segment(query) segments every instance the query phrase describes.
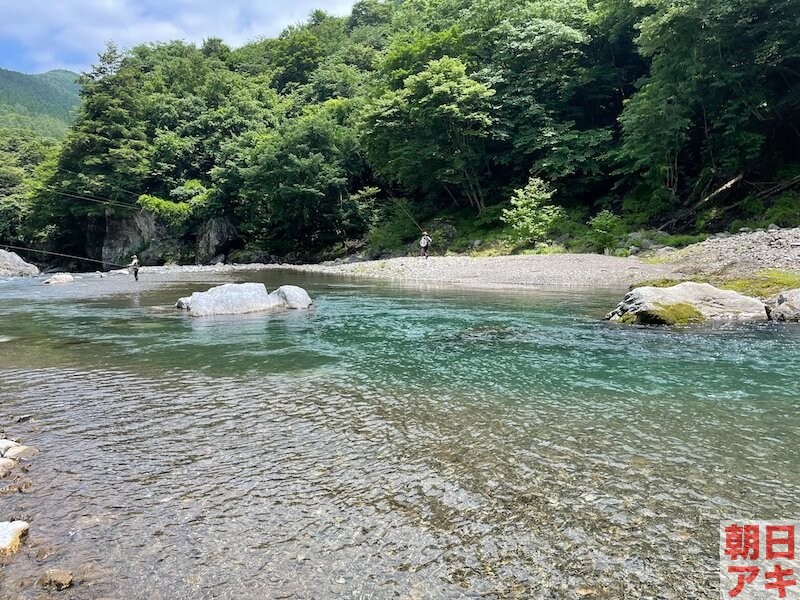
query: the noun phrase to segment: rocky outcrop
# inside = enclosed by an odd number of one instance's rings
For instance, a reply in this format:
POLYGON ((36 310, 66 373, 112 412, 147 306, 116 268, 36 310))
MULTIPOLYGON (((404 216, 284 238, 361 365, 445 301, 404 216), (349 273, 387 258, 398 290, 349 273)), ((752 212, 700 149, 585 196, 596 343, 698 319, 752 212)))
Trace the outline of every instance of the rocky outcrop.
POLYGON ((44 284, 59 285, 66 284, 70 284, 74 282, 74 278, 71 274, 67 273, 58 273, 53 275, 42 283, 44 284))
POLYGON ((10 522, 0 522, 0 556, 4 555, 6 556, 15 553, 19 548, 21 537, 29 530, 29 524, 24 521, 12 521, 10 522))
POLYGON ((35 266, 24 261, 20 256, 15 253, 0 249, 0 277, 34 276, 39 274, 39 269, 35 266))
POLYGON ((685 282, 669 288, 641 287, 630 291, 616 308, 606 316, 607 320, 618 321, 631 324, 666 325, 697 323, 709 320, 716 321, 728 321, 751 322, 766 321, 768 317, 765 304, 759 300, 742 295, 737 292, 719 289, 707 283, 685 282))
POLYGON ((767 304, 767 309, 771 320, 779 322, 800 322, 800 289, 796 289, 780 293, 767 304))
POLYGON ((195 259, 197 264, 214 264, 221 261, 225 257, 220 253, 230 241, 234 234, 234 229, 230 223, 225 219, 212 219, 201 227, 198 235, 195 259))
POLYGON ((142 264, 159 264, 167 262, 179 262, 183 252, 183 242, 151 213, 141 210, 126 218, 120 218, 107 215, 105 237, 102 249, 102 258, 107 268, 129 263, 131 255, 137 254, 142 264))
POLYGON ((274 292, 270 294, 264 284, 258 283, 245 283, 241 284, 226 284, 212 288, 204 292, 195 292, 189 297, 180 298, 175 305, 178 309, 188 310, 190 315, 194 317, 243 314, 279 310, 290 308, 308 308, 312 302, 306 291, 296 286, 283 286, 274 292))

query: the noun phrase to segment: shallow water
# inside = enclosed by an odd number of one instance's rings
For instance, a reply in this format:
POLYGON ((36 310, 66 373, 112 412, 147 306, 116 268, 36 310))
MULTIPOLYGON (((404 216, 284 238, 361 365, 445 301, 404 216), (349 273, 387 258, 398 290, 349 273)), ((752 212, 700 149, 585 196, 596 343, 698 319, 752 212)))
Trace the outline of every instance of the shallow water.
POLYGON ((78 586, 55 595, 61 598, 457 598, 705 598, 717 596, 718 520, 735 517, 791 520, 800 517, 798 378, 800 328, 771 326, 668 330, 618 327, 598 320, 620 298, 621 290, 562 290, 491 293, 432 287, 402 287, 271 271, 258 273, 172 275, 134 288, 130 280, 85 278, 70 286, 48 288, 33 280, 0 283, 0 426, 43 452, 31 461, 29 493, 0 494, 0 519, 26 517, 32 529, 24 550, 0 567, 0 597, 40 598, 35 580, 46 568, 65 567, 77 574, 78 586), (315 299, 313 311, 193 320, 169 307, 180 295, 233 279, 304 285, 315 299))

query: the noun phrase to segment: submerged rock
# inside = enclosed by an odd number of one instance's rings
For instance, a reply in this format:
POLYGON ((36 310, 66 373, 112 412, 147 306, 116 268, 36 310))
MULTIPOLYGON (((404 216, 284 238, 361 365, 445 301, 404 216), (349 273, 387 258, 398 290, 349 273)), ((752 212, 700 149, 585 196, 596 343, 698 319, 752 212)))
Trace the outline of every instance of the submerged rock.
POLYGON ((645 287, 637 288, 629 292, 618 306, 606 316, 607 320, 617 321, 630 324, 667 325, 698 323, 709 320, 718 321, 724 320, 728 321, 751 322, 766 321, 768 318, 766 306, 760 300, 742 295, 734 291, 722 290, 705 283, 686 282, 667 288, 645 287))
POLYGON ((11 522, 0 522, 0 555, 10 555, 14 553, 19 549, 20 539, 29 529, 29 524, 24 521, 15 521, 11 522))
POLYGON ((5 452, 10 448, 21 445, 20 444, 11 440, 5 439, 0 439, 0 457, 4 456, 5 452))
POLYGON ((176 303, 176 308, 187 310, 191 316, 234 315, 279 310, 289 308, 300 309, 307 308, 313 302, 304 289, 296 286, 283 286, 269 294, 264 284, 258 283, 244 283, 242 284, 226 284, 212 288, 204 292, 195 292, 189 297, 182 297, 176 303))
POLYGON ((0 249, 0 276, 5 277, 30 276, 34 276, 40 273, 39 269, 35 266, 25 261, 16 253, 0 249))
POLYGON ((16 460, 22 458, 29 458, 39 453, 39 450, 30 446, 18 445, 8 449, 3 455, 4 458, 12 459, 16 460))
POLYGON ((69 571, 62 569, 49 569, 39 578, 38 583, 41 587, 48 588, 53 588, 59 591, 69 588, 73 582, 73 574, 69 571))
POLYGON ((800 322, 800 289, 796 289, 781 293, 766 305, 770 317, 773 321, 784 322, 800 322))
POLYGON ((74 278, 71 274, 67 273, 58 273, 43 282, 43 284, 70 284, 74 282, 74 278))
POLYGON ((291 285, 282 285, 270 295, 276 295, 281 298, 287 308, 292 309, 306 309, 312 304, 312 300, 306 291, 306 290, 300 287, 291 285))

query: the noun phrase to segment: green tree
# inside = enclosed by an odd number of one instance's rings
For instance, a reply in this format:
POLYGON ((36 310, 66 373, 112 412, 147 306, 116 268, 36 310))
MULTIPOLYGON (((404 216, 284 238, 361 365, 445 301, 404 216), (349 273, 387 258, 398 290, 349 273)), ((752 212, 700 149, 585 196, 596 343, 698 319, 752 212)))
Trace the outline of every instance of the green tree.
POLYGON ((401 90, 386 92, 366 114, 365 142, 371 164, 379 174, 411 190, 430 194, 445 191, 455 203, 464 198, 480 211, 486 206, 481 180, 486 174, 486 140, 490 137, 492 121, 488 103, 494 91, 469 77, 464 64, 458 59, 446 57, 429 62, 423 72, 407 77, 401 90))

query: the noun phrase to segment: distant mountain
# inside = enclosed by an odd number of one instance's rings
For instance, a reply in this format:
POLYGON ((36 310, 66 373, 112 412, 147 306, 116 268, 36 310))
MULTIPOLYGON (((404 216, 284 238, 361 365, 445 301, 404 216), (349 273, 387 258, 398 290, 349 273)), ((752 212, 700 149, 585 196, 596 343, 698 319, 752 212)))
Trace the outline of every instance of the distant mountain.
POLYGON ((42 74, 30 75, 4 69, 0 69, 0 128, 19 128, 33 130, 45 135, 57 137, 63 136, 74 119, 74 110, 79 102, 79 93, 80 87, 76 82, 79 74, 63 70, 54 70, 42 74))

